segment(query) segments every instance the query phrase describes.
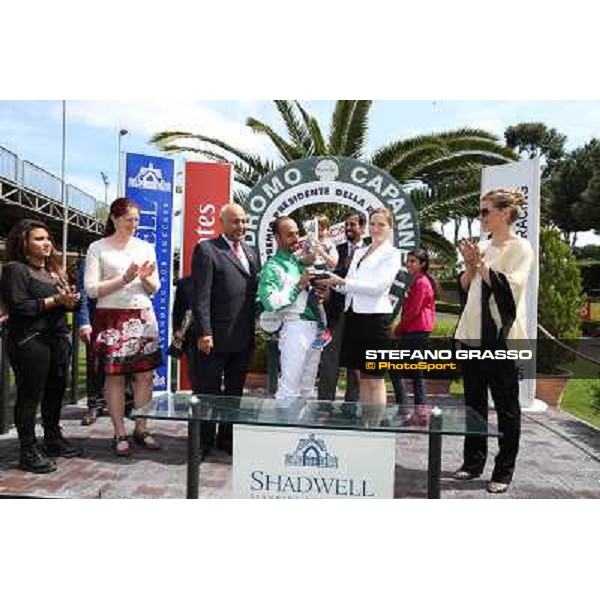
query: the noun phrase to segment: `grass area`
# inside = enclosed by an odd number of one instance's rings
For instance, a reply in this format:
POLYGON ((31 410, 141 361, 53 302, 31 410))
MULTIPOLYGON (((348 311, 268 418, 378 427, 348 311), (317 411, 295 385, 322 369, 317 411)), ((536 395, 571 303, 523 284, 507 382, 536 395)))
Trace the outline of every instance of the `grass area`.
MULTIPOLYGON (((77 390, 76 401, 86 396, 86 379, 87 375, 86 370, 86 351, 84 343, 79 343, 78 352, 77 390)), ((70 402, 71 396, 71 377, 70 372, 67 381, 67 388, 65 394, 65 399, 70 402)))
POLYGON ((600 366, 578 358, 571 363, 565 364, 564 367, 577 374, 579 378, 570 380, 565 390, 560 406, 561 410, 585 421, 596 427, 600 428, 600 399, 600 392, 595 391, 600 385, 599 381, 600 375, 600 366))
MULTIPOLYGON (((595 400, 595 389, 600 386, 600 366, 577 357, 574 361, 568 362, 559 366, 576 374, 577 378, 570 379, 565 389, 560 408, 564 412, 571 414, 595 426, 600 428, 600 400, 595 400)), ((590 354, 590 349, 583 346, 578 349, 584 353, 590 354)), ((599 398, 600 393, 596 392, 599 398)))
POLYGON ((436 318, 432 335, 438 337, 451 337, 455 330, 458 319, 458 316, 450 313, 441 313, 436 313, 436 318))
POLYGON ((600 385, 597 379, 571 379, 565 390, 561 404, 561 410, 589 423, 595 427, 600 428, 600 403, 597 399, 600 394, 596 390, 600 385))

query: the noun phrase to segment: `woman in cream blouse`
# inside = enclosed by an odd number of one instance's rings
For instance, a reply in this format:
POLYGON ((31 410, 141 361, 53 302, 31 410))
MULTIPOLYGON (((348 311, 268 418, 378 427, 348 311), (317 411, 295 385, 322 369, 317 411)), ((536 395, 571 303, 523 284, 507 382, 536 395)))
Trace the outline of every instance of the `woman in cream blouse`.
MULTIPOLYGON (((464 240, 459 246, 467 271, 461 275, 460 286, 468 296, 455 333, 455 339, 464 347, 487 349, 506 349, 510 340, 526 339, 526 287, 534 259, 533 249, 528 241, 518 236, 511 227, 518 217, 523 194, 516 190, 496 189, 482 196, 480 215, 482 230, 491 234, 491 239, 476 245, 464 240)), ((503 493, 507 490, 512 478, 519 446, 521 417, 520 413, 518 375, 514 360, 469 360, 462 364, 466 405, 476 410, 487 422, 488 390, 490 390, 498 418, 498 429, 502 435, 499 439, 499 449, 491 479, 487 486, 489 493, 503 493)), ((480 476, 484 468, 487 452, 487 438, 483 436, 465 436, 463 466, 453 475, 456 480, 468 480, 480 476)))
MULTIPOLYGON (((104 237, 90 245, 87 255, 84 281, 85 289, 89 297, 98 299, 93 326, 92 347, 96 368, 102 369, 105 375, 104 394, 115 432, 112 445, 116 456, 129 456, 130 448, 124 424, 125 375, 135 373, 134 407, 141 407, 150 399, 153 385, 153 372, 162 362, 157 323, 153 309, 151 297, 159 288, 155 251, 149 243, 133 236, 139 221, 139 209, 134 202, 126 198, 119 198, 112 203, 104 237)), ((141 446, 153 450, 159 449, 159 444, 147 430, 145 420, 137 420, 133 436, 134 441, 141 446)))

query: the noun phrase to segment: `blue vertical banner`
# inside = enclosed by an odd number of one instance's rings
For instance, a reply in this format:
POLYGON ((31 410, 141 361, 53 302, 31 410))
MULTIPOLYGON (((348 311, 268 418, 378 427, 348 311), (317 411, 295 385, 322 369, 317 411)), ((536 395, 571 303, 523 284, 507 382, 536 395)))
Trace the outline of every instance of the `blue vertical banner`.
POLYGON ((154 310, 156 315, 164 364, 157 368, 154 377, 154 391, 165 391, 170 389, 170 361, 167 353, 170 337, 170 320, 169 315, 172 274, 172 229, 174 178, 174 160, 160 157, 131 153, 127 153, 125 172, 125 195, 140 206, 140 219, 136 235, 154 246, 157 258, 157 267, 160 279, 160 289, 153 299, 154 310))

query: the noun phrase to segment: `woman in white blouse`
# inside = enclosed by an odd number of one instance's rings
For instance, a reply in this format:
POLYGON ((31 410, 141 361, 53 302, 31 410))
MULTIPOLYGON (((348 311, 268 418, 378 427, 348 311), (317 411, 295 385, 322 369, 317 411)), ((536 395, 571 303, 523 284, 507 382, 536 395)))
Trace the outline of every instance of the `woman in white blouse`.
POLYGON ((372 241, 370 245, 355 252, 347 274, 345 278, 334 275, 322 281, 327 285, 334 285, 338 291, 345 294, 345 307, 346 321, 342 346, 341 365, 360 371, 360 399, 363 404, 385 406, 387 398, 384 377, 386 371, 366 369, 365 349, 387 348, 389 341, 389 329, 393 307, 389 297, 391 287, 401 267, 401 255, 391 242, 393 230, 393 216, 389 210, 383 208, 372 211, 369 220, 369 231, 372 241))
MULTIPOLYGON (((467 268, 460 278, 461 289, 468 294, 455 334, 455 338, 463 347, 505 351, 512 340, 527 340, 526 319, 526 289, 534 258, 533 250, 528 241, 518 236, 511 227, 519 215, 519 207, 524 198, 519 190, 496 189, 487 193, 481 199, 480 217, 482 230, 491 234, 491 239, 477 245, 465 240, 458 246, 467 268)), ((517 367, 513 360, 467 360, 462 363, 465 403, 487 420, 489 389, 498 416, 499 450, 487 489, 491 493, 505 493, 512 479, 519 446, 521 421, 517 367)), ((454 474, 456 480, 469 480, 480 476, 484 468, 487 452, 487 436, 465 436, 463 464, 454 474)))
MULTIPOLYGON (((142 407, 151 397, 154 369, 162 363, 157 324, 150 297, 159 289, 155 250, 149 243, 133 236, 139 221, 139 207, 128 198, 119 198, 112 203, 105 231, 105 237, 91 244, 87 253, 84 283, 88 296, 97 299, 97 307, 93 327, 92 349, 94 353, 96 368, 102 369, 105 375, 105 398, 114 429, 113 450, 119 457, 131 454, 124 423, 125 375, 135 373, 134 400, 135 407, 142 407)), ((148 449, 156 450, 160 447, 155 438, 147 431, 145 420, 137 420, 133 438, 136 443, 148 449)))

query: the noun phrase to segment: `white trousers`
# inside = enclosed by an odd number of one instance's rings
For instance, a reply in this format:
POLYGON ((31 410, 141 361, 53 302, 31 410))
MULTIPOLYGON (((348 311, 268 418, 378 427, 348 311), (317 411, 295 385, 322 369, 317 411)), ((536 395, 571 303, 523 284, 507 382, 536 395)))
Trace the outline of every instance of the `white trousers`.
POLYGON ((307 398, 314 396, 314 387, 320 360, 321 350, 312 349, 312 344, 317 334, 317 322, 298 319, 285 322, 282 327, 279 334, 280 366, 280 375, 275 396, 278 406, 287 407, 298 397, 307 398))

